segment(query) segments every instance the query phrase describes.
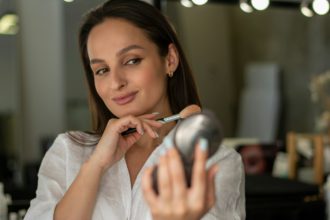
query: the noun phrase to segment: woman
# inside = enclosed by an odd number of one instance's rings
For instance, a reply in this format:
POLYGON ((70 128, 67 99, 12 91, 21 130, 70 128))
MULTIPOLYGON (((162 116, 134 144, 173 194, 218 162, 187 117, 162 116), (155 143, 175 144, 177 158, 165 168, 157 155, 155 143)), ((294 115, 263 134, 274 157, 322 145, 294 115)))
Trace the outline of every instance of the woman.
POLYGON ((173 29, 161 13, 149 4, 140 1, 124 0, 111 0, 89 12, 81 27, 79 37, 80 49, 89 88, 90 102, 93 119, 93 133, 73 132, 59 135, 43 160, 39 173, 37 196, 32 202, 25 219, 71 219, 142 219, 245 219, 244 176, 240 157, 232 150, 221 149, 213 159, 212 165, 206 170, 207 141, 202 138, 196 146, 192 180, 192 187, 186 188, 182 164, 177 151, 172 147, 170 131, 175 127, 175 123, 162 124, 155 119, 179 113, 182 109, 191 104, 200 104, 192 74, 173 29), (158 161, 158 195, 153 189, 151 175, 155 161, 158 161), (136 128, 136 132, 128 135, 121 134, 129 128, 136 128))

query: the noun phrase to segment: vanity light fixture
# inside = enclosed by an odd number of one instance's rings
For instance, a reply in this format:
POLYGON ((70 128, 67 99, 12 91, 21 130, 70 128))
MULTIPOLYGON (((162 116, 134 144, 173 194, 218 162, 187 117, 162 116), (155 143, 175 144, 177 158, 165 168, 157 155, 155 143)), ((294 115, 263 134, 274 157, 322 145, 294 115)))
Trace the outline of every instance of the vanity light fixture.
POLYGON ((319 15, 324 15, 328 13, 330 8, 329 0, 302 0, 300 7, 301 12, 304 16, 309 17, 311 17, 315 15, 315 13, 319 15))
MULTIPOLYGON (((273 6, 294 7, 298 7, 303 15, 307 17, 311 17, 315 15, 315 14, 320 15, 324 15, 329 13, 330 9, 330 0, 293 0, 278 0, 239 0, 239 5, 240 9, 246 13, 251 13, 255 10, 261 11, 267 9, 270 5, 273 6)), ((195 5, 202 5, 206 4, 209 0, 181 0, 181 5, 189 8, 195 5)))
POLYGON ((270 0, 240 0, 239 3, 241 10, 247 13, 250 13, 254 11, 254 9, 261 11, 266 9, 268 8, 270 4, 270 0))

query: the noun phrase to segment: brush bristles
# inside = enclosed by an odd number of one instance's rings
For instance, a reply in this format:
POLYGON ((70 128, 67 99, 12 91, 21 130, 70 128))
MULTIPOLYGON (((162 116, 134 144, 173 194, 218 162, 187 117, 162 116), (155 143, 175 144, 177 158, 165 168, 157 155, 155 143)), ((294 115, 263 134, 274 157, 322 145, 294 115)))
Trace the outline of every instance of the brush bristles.
POLYGON ((197 113, 201 112, 201 108, 197 105, 190 105, 186 107, 180 112, 180 118, 184 118, 189 117, 189 116, 194 114, 197 113))

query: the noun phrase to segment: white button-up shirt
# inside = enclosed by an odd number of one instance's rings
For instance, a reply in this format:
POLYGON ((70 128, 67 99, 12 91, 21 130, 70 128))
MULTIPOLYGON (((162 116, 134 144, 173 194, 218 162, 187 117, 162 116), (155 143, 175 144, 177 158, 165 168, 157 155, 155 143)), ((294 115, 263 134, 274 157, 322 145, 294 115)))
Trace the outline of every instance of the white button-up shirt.
MULTIPOLYGON (((57 203, 64 195, 76 177, 82 165, 91 155, 95 147, 83 147, 71 140, 67 134, 60 134, 46 154, 42 161, 38 175, 38 187, 36 193, 36 198, 32 200, 24 220, 49 220, 53 219, 54 210, 57 203)), ((145 220, 152 219, 148 205, 144 200, 141 188, 141 179, 143 172, 146 167, 156 163, 160 155, 160 149, 165 147, 162 143, 152 153, 140 171, 132 188, 129 173, 124 157, 115 164, 106 172, 102 178, 93 214, 92 220, 121 220, 125 219, 134 220, 145 220)), ((234 150, 222 146, 219 151, 208 161, 208 164, 219 163, 219 170, 216 176, 216 194, 217 198, 216 205, 201 220, 240 220, 245 219, 245 191, 244 172, 240 155, 234 150)))

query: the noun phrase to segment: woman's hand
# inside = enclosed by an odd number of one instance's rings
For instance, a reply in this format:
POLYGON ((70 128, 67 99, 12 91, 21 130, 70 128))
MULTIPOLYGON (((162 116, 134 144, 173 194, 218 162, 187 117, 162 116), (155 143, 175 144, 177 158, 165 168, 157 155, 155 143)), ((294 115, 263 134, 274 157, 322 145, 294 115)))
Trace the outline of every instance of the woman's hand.
POLYGON ((147 114, 137 117, 132 116, 128 116, 118 119, 113 119, 109 120, 107 125, 101 138, 91 159, 94 160, 103 171, 107 170, 110 167, 116 162, 122 158, 130 147, 140 139, 142 135, 146 132, 149 136, 153 138, 157 138, 158 134, 154 130, 154 128, 158 128, 162 126, 162 123, 154 120, 157 114, 147 114), (137 132, 135 132, 125 136, 123 136, 120 134, 130 128, 136 128, 137 132))
MULTIPOLYGON (((171 146, 164 155, 161 156, 158 167, 158 186, 159 194, 157 195, 154 191, 152 185, 152 172, 153 168, 147 168, 143 177, 142 184, 144 196, 150 208, 154 220, 186 220, 195 220, 199 219, 212 208, 215 202, 215 183, 214 181, 215 175, 218 169, 217 165, 213 165, 209 170, 206 170, 207 152, 207 141, 203 138, 195 148, 195 159, 193 169, 191 187, 187 189, 184 173, 184 169, 178 151, 171 146)), ((168 145, 172 145, 168 140, 164 141, 168 145)))

